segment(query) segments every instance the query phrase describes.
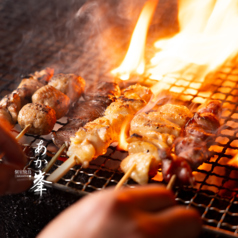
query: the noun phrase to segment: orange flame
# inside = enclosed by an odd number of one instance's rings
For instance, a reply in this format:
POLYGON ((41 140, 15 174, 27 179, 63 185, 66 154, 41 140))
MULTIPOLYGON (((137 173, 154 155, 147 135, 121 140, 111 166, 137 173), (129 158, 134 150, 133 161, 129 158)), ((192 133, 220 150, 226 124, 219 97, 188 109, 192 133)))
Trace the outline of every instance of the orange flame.
POLYGON ((157 50, 152 58, 149 65, 144 66, 144 49, 148 27, 158 1, 152 0, 146 2, 133 33, 129 48, 125 58, 121 65, 110 72, 124 80, 129 79, 130 75, 137 73, 145 75, 154 80, 160 81, 160 83, 152 88, 153 93, 156 94, 163 89, 169 88, 170 84, 166 81, 171 79, 181 71, 192 65, 196 67, 196 78, 198 82, 202 83, 208 73, 216 69, 226 60, 235 55, 238 51, 238 33, 234 30, 238 24, 238 2, 233 0, 209 0, 205 1, 195 0, 179 0, 179 12, 178 17, 180 28, 180 32, 170 38, 157 40, 154 45, 157 50))
POLYGON ((143 74, 144 72, 145 65, 144 60, 144 50, 148 28, 153 14, 157 5, 158 1, 159 0, 148 0, 145 4, 141 13, 131 38, 130 45, 127 53, 121 65, 117 68, 111 71, 111 73, 117 76, 121 79, 124 80, 128 80, 130 76, 131 73, 143 74))
POLYGON ((180 32, 172 38, 164 40, 160 40, 155 43, 155 47, 159 50, 151 60, 151 64, 152 68, 148 71, 150 78, 160 80, 163 75, 181 70, 192 63, 201 66, 205 66, 200 77, 204 79, 205 75, 219 66, 229 57, 234 55, 238 50, 238 34, 234 33, 234 28, 238 23, 238 5, 237 1, 229 0, 220 0, 216 1, 212 0, 205 1, 195 0, 181 0, 179 6, 179 14, 180 32))
POLYGON ((119 142, 117 147, 120 151, 121 150, 127 151, 128 149, 127 150, 128 145, 127 140, 129 134, 130 122, 132 118, 130 117, 131 118, 126 118, 128 119, 124 121, 121 127, 119 138, 119 142))

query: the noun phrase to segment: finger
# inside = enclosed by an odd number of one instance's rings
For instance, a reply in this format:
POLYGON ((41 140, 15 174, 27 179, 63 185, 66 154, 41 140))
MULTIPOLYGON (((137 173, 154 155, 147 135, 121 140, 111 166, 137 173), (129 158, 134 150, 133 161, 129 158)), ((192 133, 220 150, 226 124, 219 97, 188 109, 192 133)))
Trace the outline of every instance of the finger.
POLYGON ((139 214, 140 218, 140 224, 145 234, 151 237, 158 237, 158 233, 160 238, 190 238, 197 237, 200 232, 202 224, 200 216, 198 212, 194 209, 189 209, 180 206, 176 206, 165 210, 161 212, 156 215, 152 214, 147 214, 145 217, 145 214, 139 214))
POLYGON ((26 158, 21 148, 15 139, 5 127, 5 125, 4 121, 1 120, 0 123, 0 151, 4 153, 5 155, 6 160, 4 160, 4 162, 20 165, 22 168, 25 164, 26 166, 26 158))
POLYGON ((8 194, 17 193, 24 191, 30 187, 32 183, 29 177, 19 178, 15 177, 15 170, 19 170, 19 167, 11 165, 5 164, 1 164, 0 167, 0 195, 8 194))
POLYGON ((117 198, 118 202, 122 204, 124 207, 126 203, 128 206, 132 206, 138 209, 145 211, 156 212, 171 206, 175 205, 175 201, 173 193, 165 187, 160 185, 148 185, 144 186, 139 186, 132 189, 130 188, 122 189, 124 190, 119 190, 117 194, 117 198))

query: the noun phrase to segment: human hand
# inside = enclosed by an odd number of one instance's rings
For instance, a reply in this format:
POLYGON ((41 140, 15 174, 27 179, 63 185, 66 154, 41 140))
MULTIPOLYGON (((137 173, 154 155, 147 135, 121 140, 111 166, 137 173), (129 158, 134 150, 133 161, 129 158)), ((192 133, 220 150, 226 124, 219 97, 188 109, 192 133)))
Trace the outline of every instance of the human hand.
POLYGON ((28 179, 20 179, 16 177, 15 176, 15 170, 21 170, 26 164, 26 159, 24 154, 22 150, 18 144, 16 140, 10 133, 8 127, 8 123, 5 121, 1 119, 0 122, 0 146, 1 156, 4 155, 2 164, 1 162, 0 165, 0 195, 22 192, 23 191, 30 187, 31 183, 28 179))
POLYGON ((78 237, 83 238, 134 238, 156 237, 165 238, 188 238, 197 237, 201 228, 201 220, 198 212, 193 209, 187 209, 181 206, 175 206, 175 202, 173 194, 163 186, 153 185, 139 186, 132 189, 127 188, 117 191, 109 189, 89 195, 67 209, 55 219, 39 234, 38 238, 52 238, 50 237, 65 238, 67 237, 74 238, 78 237))

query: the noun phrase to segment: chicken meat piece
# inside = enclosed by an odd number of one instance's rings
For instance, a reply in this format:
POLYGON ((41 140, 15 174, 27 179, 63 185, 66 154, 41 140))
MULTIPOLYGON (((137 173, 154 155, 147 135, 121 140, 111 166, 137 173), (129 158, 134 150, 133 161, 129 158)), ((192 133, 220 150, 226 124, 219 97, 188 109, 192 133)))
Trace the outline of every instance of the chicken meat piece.
POLYGON ((0 102, 0 107, 2 108, 6 108, 9 112, 11 116, 11 120, 9 122, 11 123, 12 121, 14 125, 17 121, 18 114, 21 108, 21 99, 19 95, 15 92, 13 92, 10 94, 5 96, 0 102))
POLYGON ((130 134, 136 134, 144 136, 151 137, 156 139, 161 134, 169 134, 175 136, 173 137, 177 137, 180 135, 181 131, 181 127, 180 127, 174 123, 169 121, 169 120, 163 118, 163 114, 162 114, 158 112, 152 112, 148 113, 140 113, 135 116, 131 122, 130 129, 130 134))
POLYGON ((77 101, 81 96, 84 91, 85 85, 85 80, 81 77, 77 75, 73 74, 57 74, 52 77, 48 84, 52 86, 66 95, 70 98, 71 102, 71 103, 77 101))
POLYGON ((129 143, 128 148, 127 147, 129 155, 133 154, 142 153, 146 154, 147 153, 151 155, 158 161, 160 160, 159 154, 158 152, 158 148, 154 145, 148 142, 144 141, 134 141, 136 142, 129 143))
POLYGON ((130 129, 130 135, 135 134, 140 135, 144 137, 156 139, 160 140, 165 143, 171 146, 175 138, 181 134, 183 128, 189 119, 193 116, 191 112, 184 106, 180 106, 168 104, 159 108, 157 111, 153 111, 148 113, 140 113, 135 116, 131 122, 130 129))
POLYGON ((18 117, 18 122, 22 129, 24 129, 27 125, 31 126, 28 132, 32 134, 39 135, 44 135, 49 134, 52 130, 55 124, 56 120, 56 112, 50 107, 46 105, 42 104, 33 103, 29 103, 24 106, 20 111, 18 117))
POLYGON ((24 78, 26 79, 22 79, 22 80, 15 92, 20 96, 21 100, 22 107, 23 106, 26 104, 31 102, 31 98, 34 93, 39 89, 45 85, 36 79, 34 78, 24 78))
POLYGON ((54 70, 50 68, 47 68, 38 72, 37 70, 34 74, 32 74, 28 77, 23 79, 15 91, 19 96, 21 99, 21 107, 22 107, 26 104, 31 102, 31 98, 34 93, 40 88, 47 84, 51 77, 53 76, 54 70))
POLYGON ((218 118, 221 110, 221 104, 218 100, 207 101, 207 102, 199 107, 193 118, 189 120, 185 127, 185 137, 177 138, 173 145, 176 156, 175 159, 169 159, 162 161, 162 167, 163 175, 166 182, 174 174, 176 174, 178 183, 183 184, 193 184, 193 179, 192 174, 188 168, 189 166, 191 171, 195 169, 209 158, 210 153, 208 149, 214 140, 216 132, 220 126, 218 118))
POLYGON ((169 121, 174 123, 183 128, 188 121, 189 119, 193 117, 193 113, 191 113, 189 109, 185 106, 182 105, 166 104, 162 106, 156 111, 160 112, 163 118, 169 120, 169 121))
POLYGON ((51 85, 47 85, 42 87, 33 94, 32 98, 32 102, 34 103, 43 104, 48 106, 55 110, 56 114, 56 118, 58 119, 64 116, 65 116, 69 109, 70 101, 69 97, 52 86, 51 85))
POLYGON ((140 184, 144 184, 148 183, 149 177, 149 176, 155 176, 157 171, 159 167, 159 163, 153 155, 148 153, 144 153, 140 152, 141 153, 132 154, 125 158, 121 163, 121 168, 125 173, 136 163, 135 167, 130 176, 132 179, 140 184), (150 175, 149 175, 148 171, 150 171, 150 175))

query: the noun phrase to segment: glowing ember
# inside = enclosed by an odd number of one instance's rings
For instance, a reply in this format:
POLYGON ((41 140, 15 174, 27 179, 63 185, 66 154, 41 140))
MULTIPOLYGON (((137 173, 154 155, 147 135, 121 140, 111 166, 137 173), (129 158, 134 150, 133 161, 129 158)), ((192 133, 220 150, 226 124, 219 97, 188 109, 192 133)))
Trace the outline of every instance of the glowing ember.
POLYGON ((131 73, 143 74, 144 72, 145 65, 144 60, 144 50, 148 28, 153 14, 155 9, 158 2, 158 0, 150 0, 146 2, 144 7, 139 17, 139 19, 133 33, 128 51, 122 63, 118 68, 114 69, 111 73, 118 76, 120 79, 124 80, 128 80, 130 76, 131 73))
POLYGON ((236 154, 228 163, 228 165, 235 166, 233 167, 238 167, 238 154, 236 154))

